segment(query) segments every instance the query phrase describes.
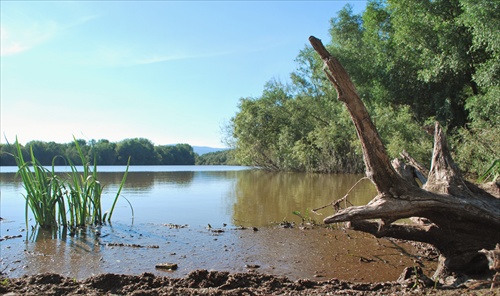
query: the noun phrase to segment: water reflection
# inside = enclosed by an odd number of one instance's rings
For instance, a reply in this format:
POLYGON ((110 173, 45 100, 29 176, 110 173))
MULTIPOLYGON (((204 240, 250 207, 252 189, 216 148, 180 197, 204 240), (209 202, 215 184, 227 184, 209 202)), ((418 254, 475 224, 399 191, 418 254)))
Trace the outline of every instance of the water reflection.
POLYGON ((6 187, 11 187, 17 189, 22 188, 22 184, 21 179, 18 175, 17 178, 15 173, 0 173, 0 183, 3 189, 6 187))
MULTIPOLYGON (((219 170, 210 171, 206 169, 197 171, 195 166, 191 171, 130 171, 121 195, 130 201, 135 211, 135 218, 146 223, 150 222, 204 225, 208 223, 223 223, 246 226, 262 226, 287 220, 300 223, 300 218, 291 213, 297 210, 304 216, 320 222, 327 215, 332 213, 331 209, 322 210, 323 216, 314 215, 310 210, 326 205, 344 196, 355 183, 364 176, 360 175, 339 174, 335 175, 300 173, 281 173, 256 170, 219 170)), ((22 221, 24 202, 22 195, 24 191, 20 178, 13 173, 1 173, 2 193, 2 214, 9 219, 22 221)), ((123 172, 99 172, 99 179, 104 186, 103 209, 108 210, 123 176, 123 172)), ((356 205, 366 204, 376 193, 374 187, 369 180, 363 180, 349 193, 349 201, 356 205)), ((113 218, 120 221, 130 221, 131 213, 129 203, 120 199, 113 218)))
MULTIPOLYGON (((299 173, 281 173, 261 171, 246 171, 239 174, 234 194, 236 198, 233 216, 235 224, 259 226, 268 225, 272 222, 280 222, 285 219, 290 221, 294 220, 299 222, 300 218, 293 216, 292 211, 299 211, 304 216, 320 222, 324 217, 311 213, 311 209, 323 206, 343 197, 356 182, 364 176, 360 175, 340 174, 334 175, 299 173)), ((349 195, 349 201, 356 205, 366 204, 376 194, 375 187, 367 180, 363 180, 349 195)), ((326 209, 322 212, 326 215, 332 214, 331 210, 326 209)))
MULTIPOLYGON (((295 229, 277 229, 266 227, 285 220, 298 223, 302 220, 291 212, 297 211, 319 222, 334 211, 330 208, 324 209, 321 216, 310 213, 311 209, 323 206, 344 196, 363 175, 332 175, 297 173, 280 173, 255 170, 214 170, 193 168, 174 171, 157 171, 149 166, 146 172, 131 171, 122 193, 133 205, 135 214, 134 223, 130 221, 131 213, 128 203, 120 198, 113 216, 113 224, 100 227, 98 236, 92 227, 73 237, 67 236, 63 229, 58 232, 38 231, 25 237, 24 224, 24 204, 22 184, 12 173, 1 173, 1 208, 0 235, 20 236, 0 243, 2 259, 0 270, 8 266, 6 272, 10 277, 53 271, 76 278, 84 278, 97 273, 106 272, 139 274, 143 272, 162 273, 154 268, 157 263, 174 262, 179 264, 179 269, 171 276, 183 276, 198 268, 225 270, 236 272, 246 271, 245 264, 261 264, 259 272, 286 275, 295 278, 313 278, 315 274, 346 279, 365 279, 371 274, 383 277, 374 280, 394 280, 411 258, 404 258, 385 241, 357 233, 347 234, 339 229, 302 230, 295 229), (155 245, 159 248, 112 247, 120 244, 155 245), (374 259, 371 270, 359 260, 360 256, 374 259), (236 226, 257 226, 260 231, 242 230, 236 226), (218 234, 207 228, 207 223, 224 231, 218 234), (177 229, 167 227, 168 223, 189 226, 177 229)), ((100 181, 105 187, 103 210, 108 209, 124 173, 107 171, 100 173, 100 181)), ((356 205, 366 204, 376 193, 375 188, 368 180, 363 180, 349 193, 349 201, 356 205)))
MULTIPOLYGON (((192 182, 195 174, 192 170, 191 172, 185 171, 187 172, 129 172, 127 178, 124 189, 143 190, 151 190, 155 186, 159 184, 174 184, 181 187, 189 186, 192 182)), ((112 186, 118 186, 123 178, 123 174, 114 172, 110 172, 108 173, 99 173, 99 180, 104 184, 108 184, 112 186)))
POLYGON ((25 262, 25 268, 36 273, 55 272, 68 276, 77 278, 81 278, 101 272, 100 263, 100 247, 97 238, 91 233, 92 229, 82 230, 78 236, 72 237, 67 236, 65 230, 50 230, 40 229, 30 235, 30 239, 26 241, 24 254, 25 262))
MULTIPOLYGON (((262 226, 280 222, 284 220, 300 222, 300 218, 291 213, 297 210, 304 216, 319 222, 327 215, 331 214, 332 210, 328 208, 321 211, 322 216, 311 213, 311 209, 323 206, 343 197, 356 182, 364 176, 360 175, 338 174, 334 175, 299 173, 281 173, 256 170, 198 171, 194 169, 190 171, 160 172, 154 171, 138 172, 134 171, 130 172, 122 192, 123 197, 129 200, 135 211, 135 218, 146 223, 150 222, 204 225, 208 223, 223 223, 246 226, 262 226)), ((24 204, 22 182, 14 173, 2 173, 0 176, 2 184, 2 214, 8 218, 23 221, 22 217, 24 204)), ((99 172, 99 179, 104 186, 103 209, 107 211, 123 177, 123 172, 99 172)), ((363 180, 349 193, 349 201, 357 206, 367 203, 377 192, 369 180, 363 180)), ((130 221, 131 213, 129 203, 120 199, 113 218, 120 221, 130 221)))

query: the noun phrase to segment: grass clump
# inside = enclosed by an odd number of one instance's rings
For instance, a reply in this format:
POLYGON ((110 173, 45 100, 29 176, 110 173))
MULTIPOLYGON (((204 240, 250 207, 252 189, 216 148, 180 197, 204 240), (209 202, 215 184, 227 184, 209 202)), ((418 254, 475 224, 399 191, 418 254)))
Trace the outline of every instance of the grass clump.
POLYGON ((500 159, 496 159, 488 169, 479 177, 478 182, 485 182, 490 181, 494 182, 500 179, 500 159))
POLYGON ((59 155, 53 158, 51 169, 42 166, 33 153, 33 148, 29 152, 30 161, 26 161, 23 155, 21 147, 16 138, 16 151, 14 156, 18 169, 17 173, 21 178, 26 192, 24 196, 26 201, 25 211, 26 225, 28 225, 28 212, 31 211, 36 222, 43 230, 61 226, 73 229, 90 225, 100 225, 110 221, 116 204, 127 177, 130 161, 129 160, 120 185, 113 201, 111 209, 107 212, 102 212, 101 199, 104 188, 98 180, 96 160, 92 166, 87 161, 78 142, 74 140, 83 168, 81 173, 76 166, 68 157, 67 162, 72 170, 63 178, 55 173, 55 162, 59 155))

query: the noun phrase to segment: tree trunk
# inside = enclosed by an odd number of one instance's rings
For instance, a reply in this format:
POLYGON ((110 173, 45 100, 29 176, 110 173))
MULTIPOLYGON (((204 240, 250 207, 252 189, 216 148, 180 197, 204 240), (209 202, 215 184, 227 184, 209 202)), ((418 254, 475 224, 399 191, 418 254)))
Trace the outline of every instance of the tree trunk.
POLYGON ((338 92, 338 99, 346 105, 362 145, 364 162, 366 166, 366 174, 376 186, 378 193, 366 206, 354 206, 341 210, 324 220, 325 223, 350 222, 349 226, 353 229, 373 234, 377 237, 389 237, 430 243, 440 251, 439 265, 434 277, 441 278, 452 273, 467 275, 488 271, 488 262, 481 249, 492 250, 500 240, 500 201, 498 185, 494 183, 488 190, 484 190, 471 183, 464 181, 460 171, 454 163, 447 146, 445 135, 439 124, 435 123, 434 146, 431 168, 428 173, 427 180, 416 172, 425 173, 425 169, 404 152, 402 156, 409 164, 396 160, 391 163, 377 131, 367 111, 347 73, 337 59, 329 54, 319 39, 311 36, 309 41, 325 63, 325 73, 338 92), (426 224, 395 224, 396 220, 411 217, 426 218, 430 222, 426 224), (415 181, 415 176, 424 184, 421 189, 415 181), (372 221, 380 218, 380 222, 372 221), (409 167, 413 173, 408 173, 409 167))

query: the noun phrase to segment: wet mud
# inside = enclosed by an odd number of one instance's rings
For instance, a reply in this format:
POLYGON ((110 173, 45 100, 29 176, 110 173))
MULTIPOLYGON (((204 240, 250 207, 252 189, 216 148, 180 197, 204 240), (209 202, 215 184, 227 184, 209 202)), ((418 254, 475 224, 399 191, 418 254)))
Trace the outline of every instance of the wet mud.
POLYGON ((495 295, 496 291, 489 291, 487 283, 472 290, 466 288, 450 290, 436 289, 415 277, 397 281, 405 267, 420 268, 424 274, 432 275, 436 265, 436 255, 431 248, 421 248, 407 242, 375 238, 368 235, 339 228, 328 228, 316 226, 294 227, 286 224, 260 228, 250 227, 246 228, 211 225, 193 228, 188 225, 162 224, 146 224, 138 226, 108 226, 84 231, 73 237, 53 237, 58 234, 37 233, 35 237, 29 238, 11 235, 2 242, 0 294, 15 295, 247 295, 352 295, 427 294, 460 295, 465 292, 482 292, 478 295, 495 295))
POLYGON ((230 227, 222 225, 209 225, 202 227, 177 226, 173 224, 146 224, 138 226, 107 226, 96 229, 89 229, 73 237, 66 236, 54 239, 54 234, 38 232, 34 238, 18 237, 2 242, 2 260, 0 269, 7 277, 16 277, 56 272, 64 276, 79 279, 84 279, 98 274, 111 273, 135 275, 147 272, 160 276, 183 277, 197 269, 225 271, 233 273, 256 272, 279 276, 285 276, 291 280, 306 279, 322 279, 337 278, 342 280, 375 282, 396 280, 405 267, 416 265, 421 266, 426 274, 432 274, 437 262, 428 256, 423 257, 413 245, 388 239, 378 239, 360 232, 316 226, 297 227, 285 227, 278 225, 271 227, 230 227), (176 269, 156 268, 167 264, 176 264, 176 269))

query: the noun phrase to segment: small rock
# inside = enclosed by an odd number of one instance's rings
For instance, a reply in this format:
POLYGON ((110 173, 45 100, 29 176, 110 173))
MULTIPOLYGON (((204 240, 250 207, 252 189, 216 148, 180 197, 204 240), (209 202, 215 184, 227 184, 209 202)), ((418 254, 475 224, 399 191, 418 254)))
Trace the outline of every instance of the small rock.
POLYGON ((248 268, 253 269, 260 268, 260 265, 254 264, 247 264, 246 263, 245 268, 248 268))
POLYGON ((172 270, 176 270, 178 267, 179 266, 175 263, 160 263, 155 265, 155 268, 159 269, 172 270))

